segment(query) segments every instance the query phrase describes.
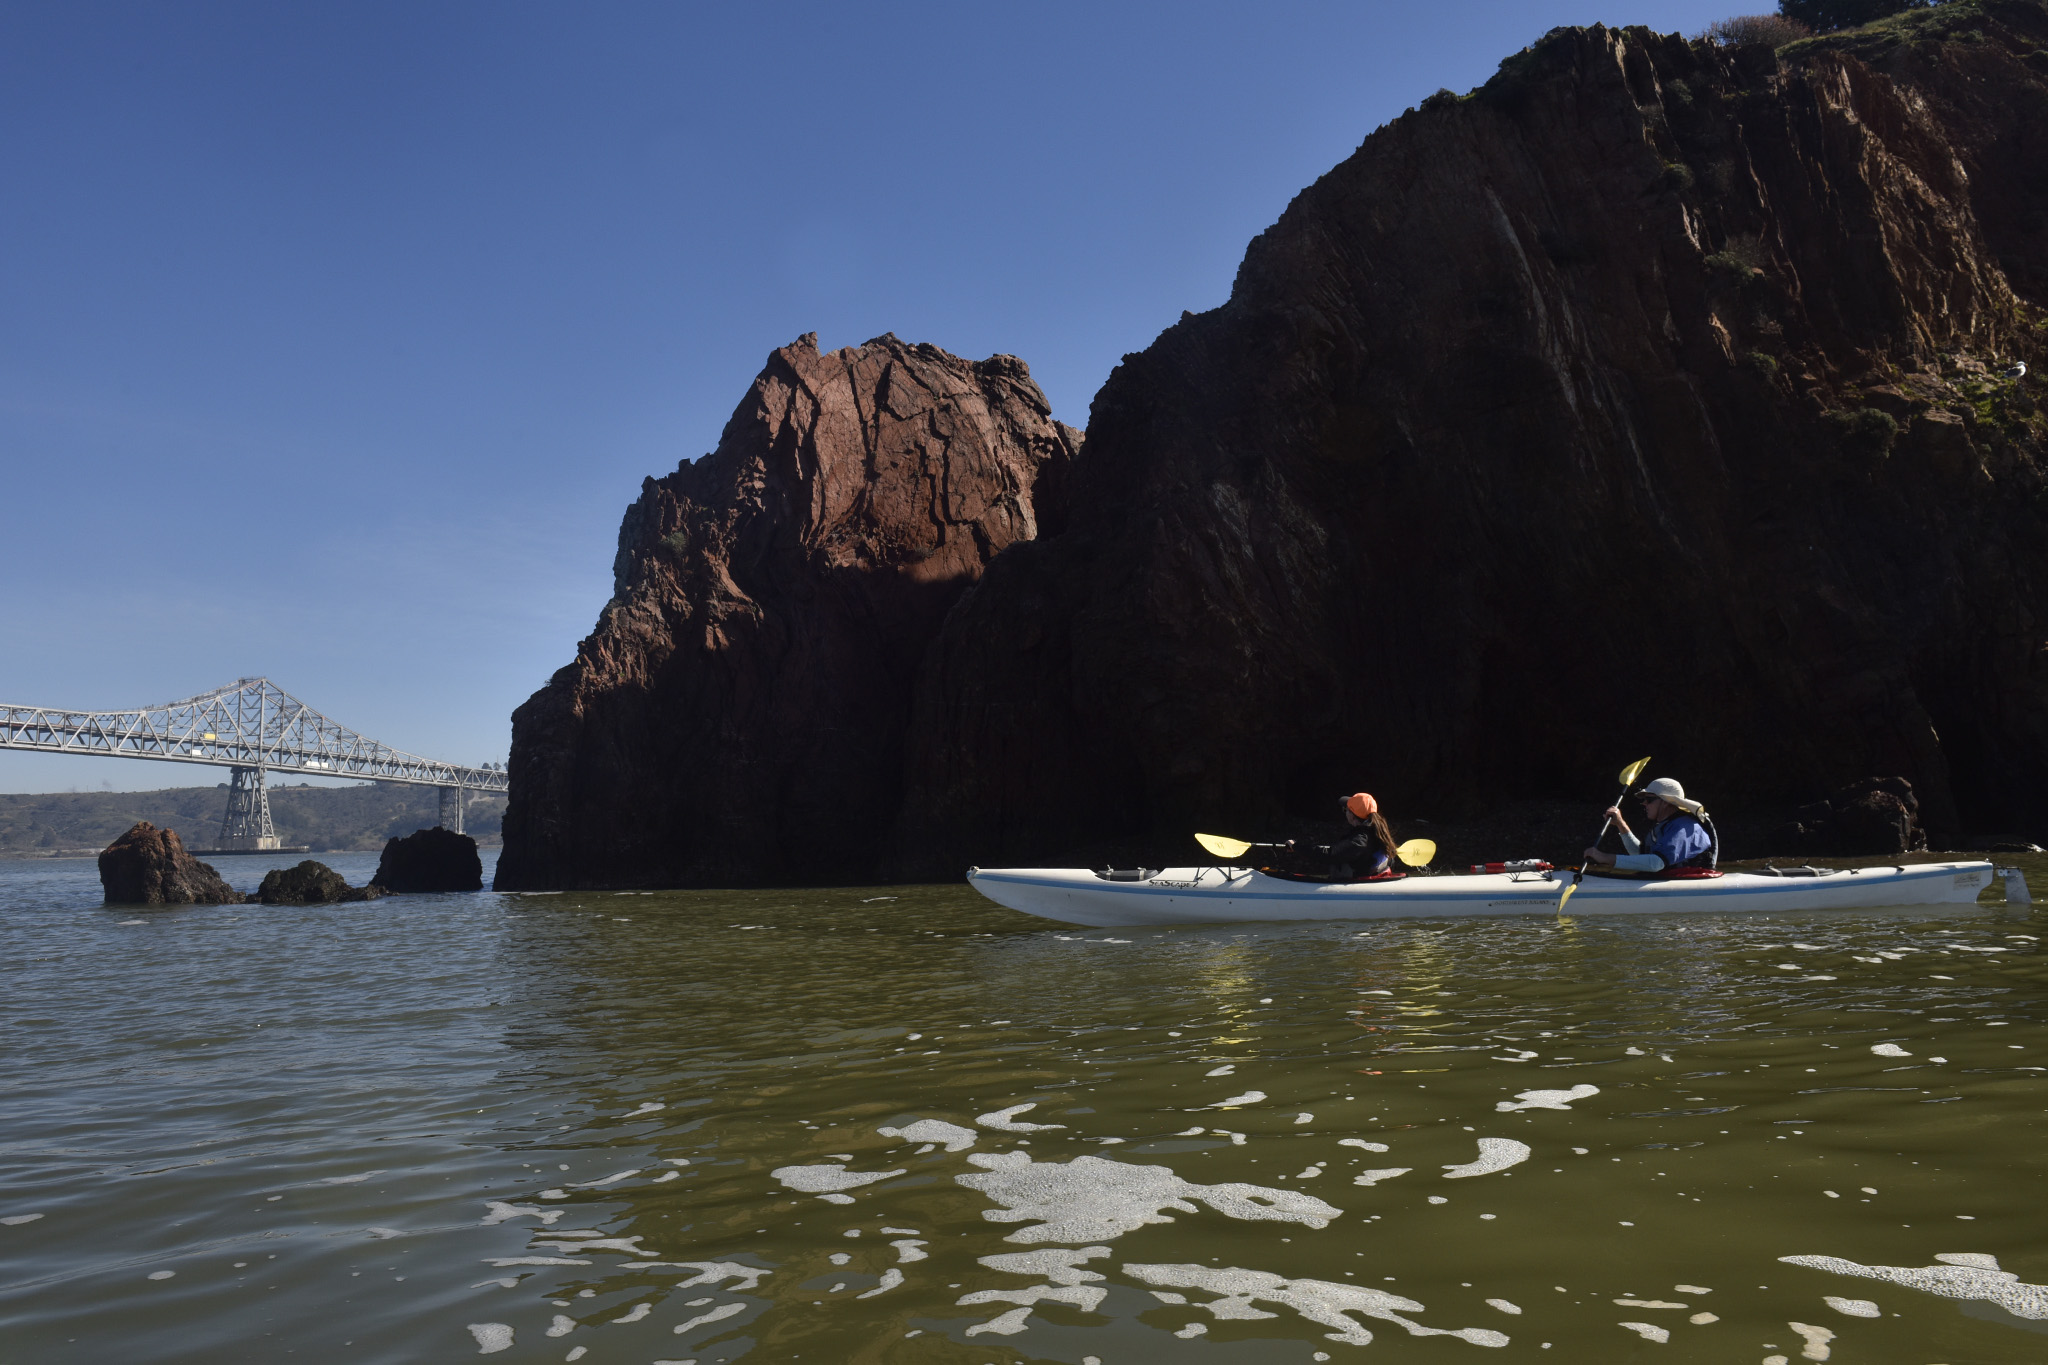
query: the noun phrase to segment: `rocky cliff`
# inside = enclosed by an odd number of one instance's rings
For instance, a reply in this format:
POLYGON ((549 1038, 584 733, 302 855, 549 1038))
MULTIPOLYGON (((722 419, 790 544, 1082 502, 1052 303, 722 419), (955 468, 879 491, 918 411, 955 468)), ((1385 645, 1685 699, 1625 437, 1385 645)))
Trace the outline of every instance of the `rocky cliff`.
POLYGON ((1860 772, 1898 772, 1912 781, 1937 840, 1966 820, 2048 820, 2048 512, 2034 384, 1999 372, 2042 357, 2048 266, 2048 11, 2036 0, 1963 0, 1868 30, 1773 50, 1721 48, 1637 29, 1555 30, 1466 98, 1442 92, 1372 136, 1252 243, 1226 305, 1182 321, 1115 371, 1095 401, 1064 534, 1011 549, 952 614, 919 693, 901 845, 909 872, 1034 861, 1093 837, 1152 834, 1180 854, 1193 827, 1255 831, 1365 786, 1394 814, 1462 814, 1517 794, 1607 799, 1614 769, 1644 753, 1720 807, 1811 800, 1860 772))
POLYGON ((709 455, 645 486, 621 525, 614 595, 574 660, 516 712, 499 888, 724 884, 864 877, 882 869, 902 802, 902 760, 917 671, 948 610, 1002 549, 1056 524, 1080 433, 1056 423, 1024 363, 1006 355, 976 363, 889 336, 828 354, 809 335, 774 353, 709 455))
POLYGON ((1013 360, 967 363, 888 339, 826 357, 804 342, 776 355, 711 458, 648 485, 622 530, 618 593, 575 662, 517 714, 502 886, 930 875, 1064 856, 1092 840, 1153 838, 1163 857, 1194 856, 1193 827, 1255 834, 1364 786, 1403 817, 1468 815, 1514 798, 1607 799, 1614 770, 1645 752, 1719 810, 1809 801, 1872 771, 1909 779, 1936 844, 1971 820, 2011 829, 2048 820, 2048 483, 2034 383, 2002 372, 2048 351, 2048 13, 2039 0, 1962 0, 1785 49, 1724 48, 1635 29, 1557 29, 1463 98, 1444 91, 1372 135, 1251 244, 1226 305, 1182 320, 1116 369, 1094 402, 1082 457, 1013 360))

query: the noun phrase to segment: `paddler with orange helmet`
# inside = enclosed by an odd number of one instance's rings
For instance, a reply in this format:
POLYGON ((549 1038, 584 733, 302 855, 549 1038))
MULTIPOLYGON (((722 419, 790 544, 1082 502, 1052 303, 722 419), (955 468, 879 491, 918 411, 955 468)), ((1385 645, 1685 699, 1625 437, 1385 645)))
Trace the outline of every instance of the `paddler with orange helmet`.
POLYGON ((1332 882, 1352 882, 1382 875, 1391 868, 1396 843, 1371 793, 1358 792, 1341 799, 1344 817, 1352 832, 1347 837, 1333 844, 1302 849, 1324 856, 1329 862, 1328 880, 1332 882))

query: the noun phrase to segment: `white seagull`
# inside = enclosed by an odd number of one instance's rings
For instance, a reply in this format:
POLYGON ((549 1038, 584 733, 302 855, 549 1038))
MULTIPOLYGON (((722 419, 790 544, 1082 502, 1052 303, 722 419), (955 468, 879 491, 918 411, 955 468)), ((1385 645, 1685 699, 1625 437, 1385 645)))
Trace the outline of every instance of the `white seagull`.
POLYGON ((2027 367, 2024 361, 2016 362, 2014 366, 2002 372, 2002 377, 2012 380, 2024 378, 2027 372, 2027 367))

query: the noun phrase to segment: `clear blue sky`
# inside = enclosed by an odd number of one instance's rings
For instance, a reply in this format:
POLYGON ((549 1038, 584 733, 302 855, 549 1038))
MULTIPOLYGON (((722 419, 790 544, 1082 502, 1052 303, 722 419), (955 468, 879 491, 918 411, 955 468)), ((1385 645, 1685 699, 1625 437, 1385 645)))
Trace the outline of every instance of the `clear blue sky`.
MULTIPOLYGON (((1741 7, 1687 0, 1453 0, 1443 3, 748 5, 664 3, 1 3, 0 20, 0 701, 109 709, 181 697, 260 673, 341 721, 397 747, 465 763, 505 757, 511 710, 569 658, 607 596, 616 524, 642 479, 707 451, 769 350, 811 330, 830 348, 890 331, 974 358, 1007 351, 1027 359, 1060 417, 1079 426, 1109 369, 1180 315, 1223 302, 1246 242, 1370 131, 1441 86, 1465 91, 1552 25, 1601 21, 1691 32, 1741 7)), ((0 752, 0 790, 129 789, 224 780, 224 771, 0 752)))

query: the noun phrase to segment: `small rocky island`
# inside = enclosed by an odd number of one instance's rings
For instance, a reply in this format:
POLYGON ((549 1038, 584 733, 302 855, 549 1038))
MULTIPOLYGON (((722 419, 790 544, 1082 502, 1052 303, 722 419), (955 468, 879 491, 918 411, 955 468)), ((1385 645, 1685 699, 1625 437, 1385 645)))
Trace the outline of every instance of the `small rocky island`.
POLYGON ((371 901, 396 893, 475 891, 482 889, 481 860, 474 838, 438 826, 388 841, 371 882, 357 889, 327 865, 308 858, 291 868, 268 870, 253 896, 233 890, 211 865, 193 858, 176 832, 144 822, 137 823, 98 856, 100 875, 107 904, 163 906, 260 903, 265 905, 288 906, 371 901))

